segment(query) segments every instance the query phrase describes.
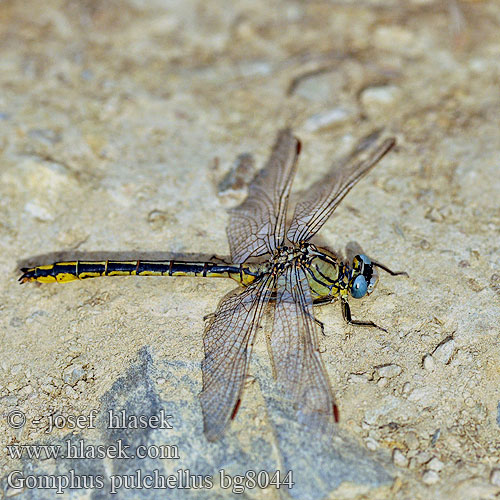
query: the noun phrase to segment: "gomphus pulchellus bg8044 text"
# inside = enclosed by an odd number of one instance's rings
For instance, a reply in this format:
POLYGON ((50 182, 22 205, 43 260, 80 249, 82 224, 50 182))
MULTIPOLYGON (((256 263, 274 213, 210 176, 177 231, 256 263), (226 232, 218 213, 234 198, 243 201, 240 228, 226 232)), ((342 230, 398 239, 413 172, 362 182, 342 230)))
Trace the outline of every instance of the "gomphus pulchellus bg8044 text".
POLYGON ((236 414, 242 394, 254 338, 265 310, 270 308, 274 319, 272 332, 268 336, 268 345, 274 374, 294 406, 299 423, 326 433, 339 418, 328 377, 319 352, 318 337, 323 325, 314 317, 313 305, 329 303, 339 297, 344 319, 351 324, 381 328, 370 321, 355 321, 351 319, 348 297, 359 298, 372 293, 378 278, 375 268, 379 267, 392 274, 397 274, 363 254, 354 256, 352 264, 343 262, 330 251, 308 242, 315 235, 349 191, 396 143, 392 137, 369 150, 364 160, 352 155, 332 172, 327 180, 298 202, 290 225, 286 225, 287 205, 300 151, 300 142, 288 129, 280 132, 267 165, 260 171, 250 185, 247 199, 238 207, 232 210, 227 232, 231 251, 232 263, 161 261, 70 261, 22 269, 21 282, 64 282, 102 276, 184 276, 232 278, 243 286, 222 299, 215 313, 209 317, 204 334, 205 357, 202 362, 203 388, 200 397, 206 438, 212 441, 220 437, 236 414))

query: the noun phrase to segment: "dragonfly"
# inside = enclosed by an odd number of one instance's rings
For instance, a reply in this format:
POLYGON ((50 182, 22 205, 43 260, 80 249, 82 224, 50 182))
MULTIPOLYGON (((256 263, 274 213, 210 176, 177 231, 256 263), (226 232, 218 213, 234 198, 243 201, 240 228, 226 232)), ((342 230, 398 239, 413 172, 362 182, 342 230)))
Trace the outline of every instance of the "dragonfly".
POLYGON ((272 316, 272 331, 266 335, 273 374, 293 407, 298 422, 311 429, 327 433, 340 418, 326 369, 320 354, 319 340, 324 325, 315 318, 313 307, 339 300, 344 320, 353 325, 373 327, 386 331, 371 321, 352 320, 348 297, 358 299, 371 294, 378 280, 377 267, 393 275, 407 273, 393 271, 362 253, 355 255, 351 263, 345 262, 333 252, 310 242, 354 185, 370 171, 395 145, 395 138, 389 138, 374 146, 362 157, 356 152, 337 165, 326 179, 299 200, 289 223, 287 217, 288 202, 302 144, 289 129, 280 130, 268 161, 249 185, 247 198, 241 205, 230 210, 230 219, 227 231, 232 263, 188 262, 172 260, 84 261, 77 260, 23 268, 20 282, 66 282, 104 276, 185 276, 230 278, 242 285, 221 300, 215 312, 207 317, 203 339, 204 358, 201 364, 203 387, 199 396, 204 422, 204 434, 209 441, 216 441, 223 435, 238 411, 247 377, 253 344, 265 313, 272 316))

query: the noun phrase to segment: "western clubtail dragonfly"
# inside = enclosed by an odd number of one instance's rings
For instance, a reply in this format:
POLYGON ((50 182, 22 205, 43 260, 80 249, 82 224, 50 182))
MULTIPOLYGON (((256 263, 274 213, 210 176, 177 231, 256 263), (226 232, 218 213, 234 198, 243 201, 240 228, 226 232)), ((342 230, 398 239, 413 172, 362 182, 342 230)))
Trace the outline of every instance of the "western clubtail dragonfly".
POLYGON ((208 440, 213 441, 221 437, 231 420, 235 417, 241 398, 255 336, 265 310, 274 312, 272 333, 268 335, 268 347, 274 375, 293 404, 299 423, 326 432, 339 417, 327 373, 320 355, 318 338, 323 326, 314 316, 313 306, 340 299, 343 316, 348 323, 379 328, 372 321, 352 321, 347 296, 358 299, 372 292, 378 279, 375 267, 379 267, 392 274, 397 274, 363 254, 354 256, 352 264, 342 262, 334 253, 309 242, 327 220, 341 201, 351 189, 396 144, 393 138, 386 139, 360 161, 355 154, 337 166, 328 179, 298 202, 290 224, 286 223, 288 201, 301 147, 299 140, 287 129, 280 132, 267 164, 256 176, 250 185, 247 199, 237 208, 232 209, 227 233, 231 250, 232 263, 133 260, 129 261, 68 261, 22 269, 21 282, 65 282, 103 276, 184 276, 232 278, 243 286, 223 298, 214 314, 208 317, 204 335, 205 358, 202 362, 203 387, 200 398, 204 421, 204 432, 208 440))

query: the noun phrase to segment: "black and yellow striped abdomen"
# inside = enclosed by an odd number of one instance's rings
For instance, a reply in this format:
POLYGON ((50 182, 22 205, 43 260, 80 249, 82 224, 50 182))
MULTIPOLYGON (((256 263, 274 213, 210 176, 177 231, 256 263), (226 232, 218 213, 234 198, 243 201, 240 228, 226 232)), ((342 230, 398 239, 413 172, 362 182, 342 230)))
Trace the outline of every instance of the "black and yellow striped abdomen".
POLYGON ((209 262, 194 263, 169 260, 165 261, 148 261, 144 260, 126 261, 117 261, 108 260, 104 261, 80 261, 58 262, 52 264, 22 269, 23 275, 18 279, 22 283, 35 281, 40 283, 66 282, 104 276, 179 276, 218 277, 231 278, 246 286, 253 282, 260 275, 259 270, 256 266, 242 265, 222 265, 209 262))

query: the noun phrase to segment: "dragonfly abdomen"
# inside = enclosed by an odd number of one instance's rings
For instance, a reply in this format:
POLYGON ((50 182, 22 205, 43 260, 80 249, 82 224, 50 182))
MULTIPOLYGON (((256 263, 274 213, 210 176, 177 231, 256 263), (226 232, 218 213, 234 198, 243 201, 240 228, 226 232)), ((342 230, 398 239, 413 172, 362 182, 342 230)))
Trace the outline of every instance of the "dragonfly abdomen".
POLYGON ((246 266, 240 265, 221 265, 210 262, 185 262, 169 260, 165 261, 148 261, 144 260, 122 261, 104 260, 106 261, 80 261, 58 262, 48 265, 22 269, 23 274, 19 279, 22 283, 35 281, 43 283, 60 282, 66 282, 104 276, 185 276, 208 277, 220 277, 231 278, 245 285, 250 284, 257 276, 250 274, 246 266))

